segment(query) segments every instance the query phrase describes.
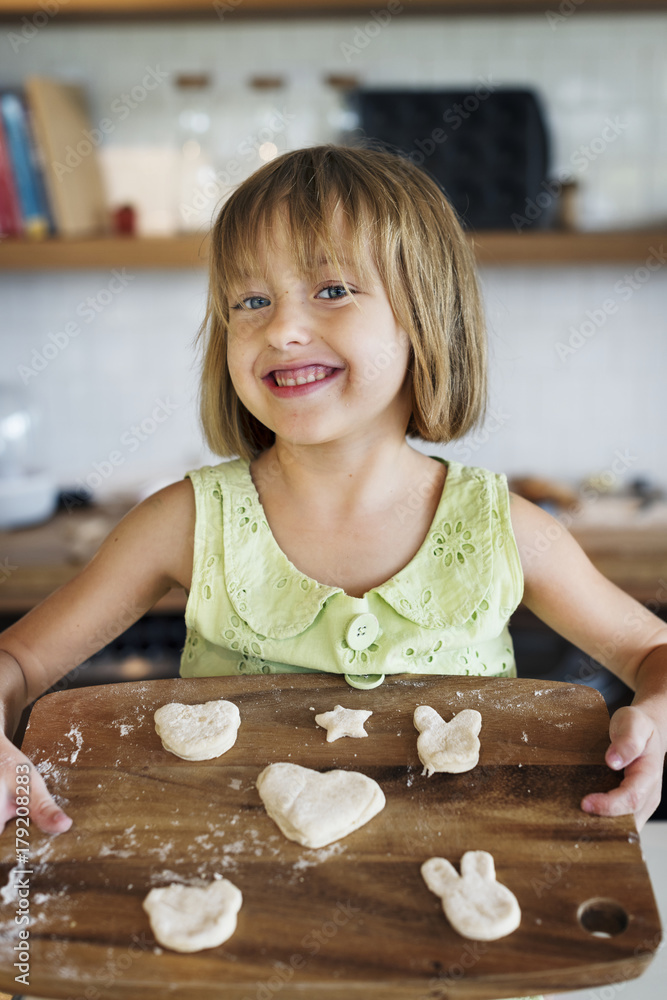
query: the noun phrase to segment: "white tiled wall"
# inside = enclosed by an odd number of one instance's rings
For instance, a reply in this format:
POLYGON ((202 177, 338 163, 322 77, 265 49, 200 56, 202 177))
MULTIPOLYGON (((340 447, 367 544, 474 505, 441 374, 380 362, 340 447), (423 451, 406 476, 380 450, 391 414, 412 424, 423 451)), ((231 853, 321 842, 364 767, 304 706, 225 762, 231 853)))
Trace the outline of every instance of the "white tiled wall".
MULTIPOLYGON (((65 25, 55 17, 28 40, 24 23, 1 25, 0 86, 19 84, 26 75, 36 73, 86 81, 93 123, 110 116, 115 125, 104 146, 107 166, 131 147, 168 147, 174 143, 172 89, 168 79, 140 100, 124 121, 115 110, 151 68, 156 74, 207 70, 212 74, 212 158, 221 170, 249 135, 254 145, 268 110, 280 109, 288 122, 273 137, 280 150, 335 138, 337 99, 321 81, 328 73, 353 73, 366 85, 425 86, 469 85, 489 76, 496 85, 526 84, 540 93, 553 137, 552 173, 574 172, 580 185, 580 223, 590 229, 667 221, 667 15, 588 15, 579 7, 570 17, 551 22, 543 15, 495 18, 409 18, 398 15, 378 31, 366 17, 278 22, 240 20, 230 13, 221 21, 139 24, 65 25), (255 73, 284 75, 286 87, 263 95, 244 86, 255 73), (619 134, 598 154, 581 159, 581 150, 600 136, 608 118, 617 123, 619 134)), ((626 457, 627 476, 647 474, 667 485, 664 429, 667 423, 665 308, 667 304, 667 266, 633 275, 640 262, 627 266, 484 270, 482 278, 489 319, 493 367, 491 412, 487 432, 444 450, 446 455, 511 473, 532 472, 573 479, 609 469, 619 453, 626 457), (619 308, 586 338, 580 331, 609 299, 619 308), (582 346, 562 358, 557 350, 578 331, 582 346), (627 273, 637 287, 628 292, 627 273)), ((191 344, 204 309, 204 273, 136 271, 125 273, 125 286, 102 305, 112 274, 97 271, 0 275, 2 380, 17 380, 70 321, 81 330, 27 381, 27 389, 44 414, 38 460, 56 471, 63 486, 95 477, 105 491, 182 474, 185 469, 208 460, 196 422, 196 358, 191 344), (81 314, 90 295, 101 309, 89 323, 81 314), (115 450, 122 458, 108 478, 99 473, 115 450)), ((255 151, 242 162, 246 174, 261 163, 255 151)), ((215 196, 202 213, 209 220, 215 208, 215 196)))

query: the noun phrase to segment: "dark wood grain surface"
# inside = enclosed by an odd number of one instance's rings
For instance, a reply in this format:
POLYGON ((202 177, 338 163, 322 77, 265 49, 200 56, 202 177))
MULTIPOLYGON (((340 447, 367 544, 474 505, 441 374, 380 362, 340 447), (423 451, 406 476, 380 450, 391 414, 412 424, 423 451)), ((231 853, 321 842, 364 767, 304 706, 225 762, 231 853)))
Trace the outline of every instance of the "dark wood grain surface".
MULTIPOLYGON (((587 687, 534 681, 447 677, 397 677, 370 691, 353 690, 340 678, 320 674, 163 680, 68 690, 43 697, 34 707, 23 747, 74 821, 69 832, 53 838, 29 828, 30 986, 21 992, 79 1000, 182 997, 239 1000, 320 1000, 429 1000, 440 997, 480 1000, 607 983, 640 975, 660 943, 660 922, 632 817, 594 818, 578 809, 585 792, 613 787, 620 779, 603 764, 609 718, 601 695, 587 687), (329 847, 313 851, 287 840, 265 813, 254 784, 260 769, 281 759, 325 771, 337 767, 362 771, 380 782, 387 806, 364 827, 329 847), (520 929, 496 942, 469 942, 454 931, 420 876, 420 863, 436 854, 458 865, 463 852, 473 849, 490 851, 500 880, 516 894, 523 912, 520 929), (141 903, 150 888, 176 882, 200 884, 217 874, 230 878, 245 897, 234 936, 217 948, 185 956, 157 946, 141 903), (182 761, 164 750, 154 730, 153 711, 167 702, 197 703, 223 696, 237 703, 243 720, 235 746, 219 759, 197 762, 182 761), (464 774, 422 777, 411 713, 418 704, 432 704, 447 721, 462 708, 477 708, 483 717, 479 766, 464 774), (339 704, 372 709, 365 739, 344 738, 329 745, 313 717, 339 704)), ((0 988, 14 990, 17 898, 11 887, 16 828, 11 821, 0 840, 0 988)))

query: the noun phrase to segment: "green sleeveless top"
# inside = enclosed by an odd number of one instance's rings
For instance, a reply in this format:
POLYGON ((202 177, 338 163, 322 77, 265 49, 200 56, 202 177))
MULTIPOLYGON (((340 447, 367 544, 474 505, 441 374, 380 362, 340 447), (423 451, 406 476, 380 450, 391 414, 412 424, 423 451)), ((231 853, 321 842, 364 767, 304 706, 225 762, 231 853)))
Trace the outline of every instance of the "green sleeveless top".
MULTIPOLYGON (((347 595, 341 588, 322 584, 303 574, 292 564, 273 537, 246 461, 238 459, 188 472, 194 488, 196 507, 193 574, 185 612, 187 634, 179 672, 186 677, 218 675, 321 671, 341 674, 354 687, 375 687, 388 674, 484 674, 490 676, 517 676, 508 622, 523 595, 523 574, 510 520, 508 484, 505 475, 451 461, 439 504, 428 534, 412 561, 390 579, 358 598, 347 595)), ((397 508, 397 531, 402 513, 397 508)))

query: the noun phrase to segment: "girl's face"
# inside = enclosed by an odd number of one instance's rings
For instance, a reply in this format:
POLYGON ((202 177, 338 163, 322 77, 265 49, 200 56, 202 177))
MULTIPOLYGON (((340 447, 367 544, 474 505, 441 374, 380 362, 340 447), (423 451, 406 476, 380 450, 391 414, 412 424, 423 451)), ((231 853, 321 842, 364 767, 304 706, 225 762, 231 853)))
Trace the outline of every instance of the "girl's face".
POLYGON ((293 444, 314 445, 342 441, 377 440, 391 436, 403 442, 411 410, 410 384, 407 375, 410 340, 397 321, 369 254, 368 263, 372 278, 365 282, 349 267, 343 275, 353 295, 349 296, 335 271, 323 258, 313 280, 293 272, 287 228, 280 224, 271 251, 260 253, 261 273, 250 275, 229 301, 230 311, 227 361, 231 379, 239 398, 249 411, 280 439, 293 444))

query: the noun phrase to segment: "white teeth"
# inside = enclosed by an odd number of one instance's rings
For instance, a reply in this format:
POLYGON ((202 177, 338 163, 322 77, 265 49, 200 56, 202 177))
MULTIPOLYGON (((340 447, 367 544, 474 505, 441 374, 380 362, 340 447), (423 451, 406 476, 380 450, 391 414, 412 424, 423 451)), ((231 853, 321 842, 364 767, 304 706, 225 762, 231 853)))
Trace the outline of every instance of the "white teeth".
POLYGON ((281 375, 277 372, 274 373, 275 380, 278 386, 283 387, 299 385, 305 384, 325 379, 327 377, 326 373, 311 374, 307 377, 297 376, 296 379, 281 375))

